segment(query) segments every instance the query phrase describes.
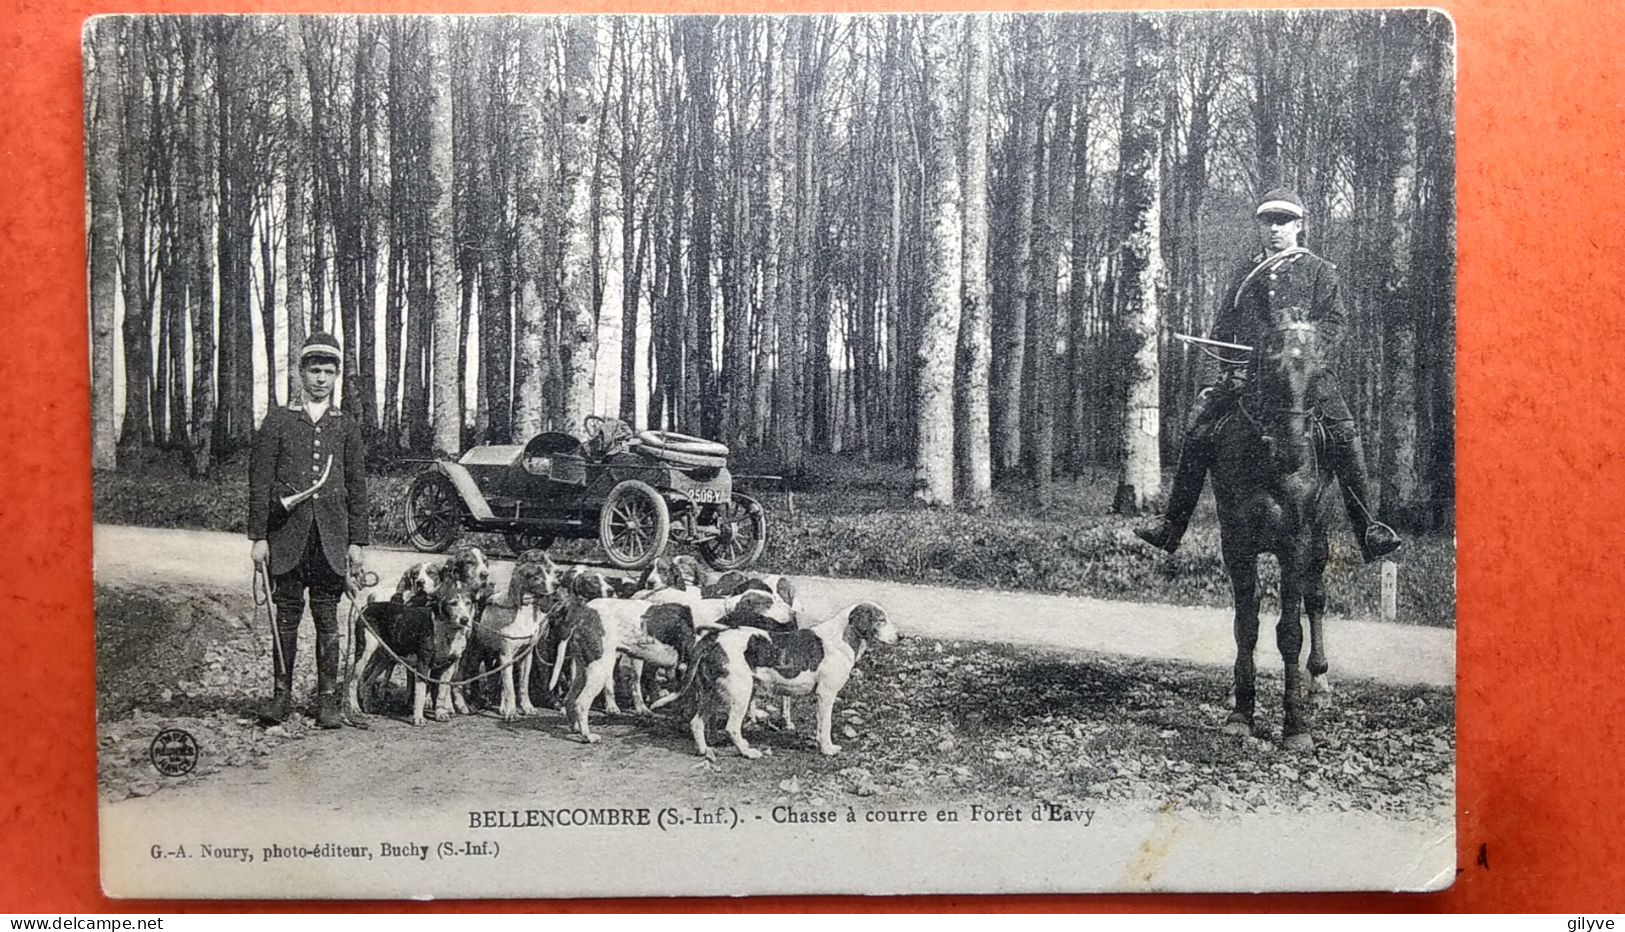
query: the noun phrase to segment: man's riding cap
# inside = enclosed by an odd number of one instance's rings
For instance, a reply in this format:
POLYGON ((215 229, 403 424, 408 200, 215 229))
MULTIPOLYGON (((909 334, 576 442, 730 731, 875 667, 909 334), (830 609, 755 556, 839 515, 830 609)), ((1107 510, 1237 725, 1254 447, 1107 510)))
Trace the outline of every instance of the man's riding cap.
POLYGON ((330 360, 336 364, 342 364, 342 351, 336 338, 330 334, 323 332, 317 332, 310 335, 305 341, 300 353, 300 361, 301 365, 314 358, 330 360))
POLYGON ((1289 216, 1294 219, 1302 219, 1305 214, 1301 200, 1295 192, 1285 187, 1276 187, 1265 193, 1261 199, 1254 216, 1261 217, 1273 215, 1289 216))

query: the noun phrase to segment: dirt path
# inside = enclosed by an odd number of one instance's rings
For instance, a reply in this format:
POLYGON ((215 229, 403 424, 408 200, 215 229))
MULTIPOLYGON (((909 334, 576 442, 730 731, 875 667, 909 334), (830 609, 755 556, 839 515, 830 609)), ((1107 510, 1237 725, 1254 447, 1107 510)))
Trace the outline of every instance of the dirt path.
MULTIPOLYGON (((150 896, 457 896, 807 892, 1438 888, 1454 869, 1453 632, 1339 620, 1332 623, 1334 672, 1350 680, 1321 719, 1322 742, 1311 756, 1282 754, 1271 739, 1236 739, 1219 732, 1231 653, 1228 615, 1222 611, 840 579, 804 578, 804 599, 814 616, 864 597, 884 604, 905 634, 923 636, 868 659, 842 699, 843 754, 824 759, 799 735, 766 730, 752 737, 770 756, 749 762, 725 751, 714 766, 699 760, 678 721, 593 715, 603 743, 588 747, 568 739, 557 711, 507 724, 489 712, 419 728, 385 714, 364 730, 316 731, 302 718, 274 735, 251 723, 244 700, 265 664, 246 625, 247 542, 232 534, 98 525, 95 531, 97 595, 122 606, 123 643, 174 653, 195 647, 206 672, 222 650, 244 654, 176 695, 148 683, 142 710, 101 725, 102 755, 124 757, 144 787, 100 809, 104 885, 112 894, 150 896), (296 861, 242 864, 192 861, 203 843, 260 852, 275 844, 344 844, 382 855, 384 844, 494 842, 504 845, 500 861, 296 861), (1080 823, 926 825, 861 832, 779 824, 780 813, 950 809, 968 815, 972 804, 1034 812, 1048 804, 1090 814, 1080 823), (668 807, 694 816, 677 830, 471 831, 471 813, 602 805, 668 807), (159 779, 145 763, 146 747, 161 727, 193 729, 202 753, 197 774, 159 779), (704 880, 669 868, 671 851, 703 852, 704 880), (741 820, 728 844, 700 817, 721 807, 741 820), (818 872, 762 869, 789 851, 818 872), (189 859, 153 858, 154 849, 187 848, 189 859), (615 871, 574 870, 589 864, 615 864, 615 871), (1278 858, 1285 837, 1296 856, 1278 858)), ((375 549, 370 565, 387 578, 421 557, 417 553, 375 549)), ((1277 718, 1279 681, 1262 662, 1265 718, 1277 718)))
MULTIPOLYGON (((1071 650, 1082 650, 1227 667, 1235 660, 1228 610, 1112 601, 1079 597, 974 590, 881 581, 797 576, 808 613, 818 618, 862 598, 881 603, 905 634, 1071 650)), ((216 532, 96 525, 94 543, 97 581, 195 583, 247 591, 250 581, 247 541, 240 536, 216 532)), ((1455 635, 1453 630, 1334 618, 1326 624, 1333 678, 1367 679, 1385 683, 1453 688, 1455 680, 1455 635)), ((387 580, 424 556, 412 551, 372 548, 368 564, 387 580)), ((1260 640, 1260 667, 1268 669, 1273 639, 1266 630, 1260 640)), ((502 559, 496 563, 503 579, 510 564, 502 559)))

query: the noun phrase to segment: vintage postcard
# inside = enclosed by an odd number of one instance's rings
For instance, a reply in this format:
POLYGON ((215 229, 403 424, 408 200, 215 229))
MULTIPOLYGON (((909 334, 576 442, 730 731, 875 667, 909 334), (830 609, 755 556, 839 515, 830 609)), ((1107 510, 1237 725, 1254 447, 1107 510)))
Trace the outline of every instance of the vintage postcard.
POLYGON ((755 16, 102 16, 84 26, 102 885, 116 897, 485 897, 1441 889, 1455 874, 1455 41, 1451 21, 1436 10, 755 16))

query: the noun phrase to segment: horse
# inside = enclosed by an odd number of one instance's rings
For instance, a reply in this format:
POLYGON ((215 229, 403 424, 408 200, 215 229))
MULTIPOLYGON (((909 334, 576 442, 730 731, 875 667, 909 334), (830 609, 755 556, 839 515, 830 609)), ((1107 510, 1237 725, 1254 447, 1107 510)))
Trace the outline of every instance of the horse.
POLYGON ((1281 612, 1275 634, 1285 671, 1283 744, 1291 751, 1312 750, 1311 724, 1300 657, 1304 633, 1300 613, 1307 614, 1310 632, 1309 691, 1322 692, 1328 688, 1323 623, 1326 596, 1324 573, 1328 560, 1328 520, 1323 507, 1334 476, 1322 462, 1312 437, 1310 404, 1316 379, 1330 377, 1321 365, 1314 323, 1286 320, 1276 324, 1247 364, 1249 375, 1230 415, 1217 428, 1211 474, 1220 525, 1222 558, 1232 586, 1237 653, 1234 668, 1234 707, 1223 729, 1231 735, 1253 734, 1255 705, 1255 654, 1259 625, 1258 556, 1272 553, 1279 563, 1281 612))

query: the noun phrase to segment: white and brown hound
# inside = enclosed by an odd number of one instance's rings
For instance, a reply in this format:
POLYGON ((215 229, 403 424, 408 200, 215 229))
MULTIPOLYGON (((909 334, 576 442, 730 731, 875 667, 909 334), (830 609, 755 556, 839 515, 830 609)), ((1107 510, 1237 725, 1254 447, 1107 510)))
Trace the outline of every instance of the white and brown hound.
MULTIPOLYGON (((745 624, 769 630, 792 630, 796 627, 789 606, 766 591, 748 590, 726 598, 702 598, 698 589, 667 588, 641 594, 640 600, 660 604, 684 604, 691 610, 693 625, 697 633, 712 632, 745 624)), ((644 665, 642 659, 632 658, 634 708, 640 712, 649 711, 644 703, 644 665)))
POLYGON ((475 546, 463 545, 453 550, 439 569, 440 582, 443 586, 450 578, 463 581, 471 588, 477 600, 489 600, 494 594, 494 588, 490 580, 491 573, 487 557, 481 549, 475 546))
MULTIPOLYGON (((692 613, 687 605, 616 599, 595 599, 584 602, 572 602, 563 610, 559 625, 560 636, 549 689, 555 688, 566 658, 572 663, 572 682, 564 705, 572 728, 586 743, 595 743, 599 738, 590 731, 589 709, 593 699, 613 686, 612 677, 620 653, 659 666, 686 669, 694 651, 696 639, 692 613)), ((647 712, 640 689, 633 691, 638 712, 647 712)))
POLYGON ((690 731, 698 754, 715 761, 715 752, 707 743, 707 724, 716 715, 725 716, 725 732, 741 756, 750 759, 761 758, 762 752, 752 747, 743 734, 743 726, 755 687, 754 666, 774 663, 777 653, 769 633, 753 627, 740 627, 721 631, 714 636, 700 639, 688 678, 682 691, 657 700, 653 706, 657 708, 681 698, 688 703, 690 731))
POLYGON ((568 589, 579 599, 586 601, 597 598, 623 598, 624 594, 611 578, 601 573, 588 570, 577 564, 568 567, 562 571, 559 582, 561 587, 568 589))
MULTIPOLYGON (((549 616, 555 607, 559 580, 558 568, 543 554, 540 560, 526 560, 516 563, 505 595, 491 599, 475 621, 463 659, 462 678, 477 676, 486 669, 500 670, 501 692, 499 711, 505 722, 536 714, 529 688, 536 646, 545 637, 549 616), (519 688, 514 686, 516 666, 519 688)), ((470 711, 464 686, 456 686, 453 692, 453 702, 457 713, 466 714, 470 711)))
POLYGON ((675 585, 687 588, 698 588, 705 598, 727 597, 751 590, 760 590, 773 594, 787 605, 793 616, 799 616, 801 610, 796 583, 790 577, 778 574, 766 574, 737 571, 716 572, 707 567, 693 556, 681 555, 671 559, 672 573, 678 581, 675 585))
POLYGON ((432 561, 421 561, 411 565, 402 575, 395 590, 395 597, 400 601, 421 605, 426 604, 438 586, 440 566, 432 561))
MULTIPOLYGON (((725 647, 721 658, 730 664, 745 663, 756 686, 784 696, 786 724, 790 726, 788 697, 814 695, 817 702, 817 739, 821 753, 835 756, 841 748, 832 741, 833 708, 858 661, 872 644, 894 644, 900 636, 882 608, 872 603, 861 602, 839 612, 812 628, 769 634, 766 648, 753 628, 739 627, 716 635, 718 644, 725 647)), ((738 666, 727 668, 727 682, 719 687, 696 681, 699 676, 715 675, 718 658, 712 657, 704 663, 695 661, 695 677, 684 691, 699 690, 698 695, 714 702, 744 695, 744 705, 727 707, 730 723, 745 716, 752 694, 740 691, 738 666)), ((702 731, 696 737, 698 752, 706 754, 702 731)), ((657 709, 676 698, 665 697, 654 704, 657 709)))

